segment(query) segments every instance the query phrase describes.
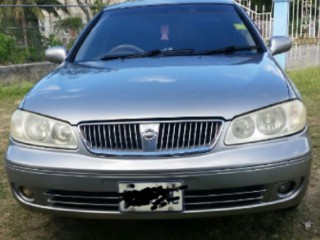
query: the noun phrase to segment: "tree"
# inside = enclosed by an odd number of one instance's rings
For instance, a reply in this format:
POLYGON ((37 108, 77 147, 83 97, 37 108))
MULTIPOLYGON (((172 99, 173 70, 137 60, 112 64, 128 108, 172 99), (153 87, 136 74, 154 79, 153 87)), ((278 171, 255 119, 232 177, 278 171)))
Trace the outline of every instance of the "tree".
POLYGON ((89 22, 93 15, 101 11, 106 6, 111 4, 112 0, 93 0, 95 1, 89 0, 76 0, 78 5, 79 5, 84 14, 85 14, 87 22, 89 22), (90 8, 86 6, 84 5, 90 5, 90 8))
MULTIPOLYGON (((38 26, 38 20, 42 20, 44 17, 42 10, 46 11, 58 17, 57 8, 51 7, 41 7, 41 5, 59 5, 64 6, 57 0, 27 0, 29 1, 21 0, 0 0, 0 4, 5 5, 11 5, 13 7, 1 8, 0 15, 0 20, 6 19, 15 23, 22 27, 23 35, 23 42, 24 46, 28 46, 28 36, 27 27, 33 24, 33 25, 38 26), (24 7, 21 5, 31 5, 35 7, 24 7)), ((67 11, 67 8, 62 10, 67 11)))
POLYGON ((273 0, 252 0, 252 4, 254 5, 258 5, 260 9, 261 9, 264 4, 266 8, 266 11, 271 11, 272 5, 273 0))
POLYGON ((89 8, 85 6, 84 7, 85 3, 80 0, 76 0, 78 5, 79 5, 81 9, 85 15, 86 17, 86 21, 89 22, 92 17, 92 14, 89 8))
POLYGON ((83 27, 82 19, 79 17, 70 17, 63 19, 59 20, 56 24, 56 28, 59 30, 69 31, 69 32, 71 35, 71 37, 75 38, 76 36, 80 31, 83 27))

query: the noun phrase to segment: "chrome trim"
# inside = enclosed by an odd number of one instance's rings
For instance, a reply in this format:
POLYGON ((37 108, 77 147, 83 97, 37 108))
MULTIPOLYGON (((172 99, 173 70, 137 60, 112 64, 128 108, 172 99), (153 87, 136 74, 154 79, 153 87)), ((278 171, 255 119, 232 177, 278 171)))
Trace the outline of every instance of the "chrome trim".
MULTIPOLYGON (((248 206, 258 202, 266 202, 269 200, 267 194, 272 189, 272 185, 267 185, 265 186, 254 186, 207 190, 186 190, 182 192, 183 205, 185 210, 198 210, 199 208, 208 210, 229 207, 233 207, 239 204, 244 206, 248 206)), ((53 207, 74 208, 81 208, 84 210, 89 210, 93 207, 100 211, 105 211, 105 208, 113 207, 113 211, 117 212, 121 200, 117 192, 89 192, 85 191, 81 192, 77 192, 61 190, 49 190, 43 193, 43 195, 47 204, 53 207)))
MULTIPOLYGON (((218 197, 225 196, 231 196, 247 194, 256 193, 264 193, 268 190, 264 189, 259 190, 248 191, 238 192, 228 193, 216 194, 212 194, 204 195, 207 197, 216 197, 220 196, 218 197)), ((185 198, 196 198, 203 197, 203 196, 195 195, 186 195, 185 198)))
POLYGON ((185 155, 203 153, 211 151, 215 146, 222 133, 224 122, 218 119, 198 119, 194 120, 184 119, 179 120, 142 121, 124 122, 102 122, 82 123, 78 125, 78 130, 84 145, 89 152, 99 155, 120 156, 164 156, 185 155), (158 135, 154 141, 148 141, 144 140, 142 135, 144 130, 153 130, 158 135), (108 132, 108 137, 109 143, 105 143, 107 139, 104 136, 104 131, 108 132), (206 131, 204 134, 203 129, 204 127, 207 131, 210 127, 210 134, 206 131), (92 138, 92 135, 94 138, 90 143, 86 137, 92 138), (125 144, 121 139, 125 136, 125 144), (99 131, 101 125, 104 130, 99 131), (148 128, 148 126, 155 126, 155 128, 148 128), (94 134, 89 134, 94 130, 94 134), (89 135, 85 134, 88 130, 89 135), (187 132, 188 126, 190 131, 187 132), (181 134, 183 128, 183 136, 181 134), (134 136, 132 138, 132 131, 134 136), (176 131, 178 129, 178 135, 176 131), (186 142, 187 137, 188 141, 186 142))

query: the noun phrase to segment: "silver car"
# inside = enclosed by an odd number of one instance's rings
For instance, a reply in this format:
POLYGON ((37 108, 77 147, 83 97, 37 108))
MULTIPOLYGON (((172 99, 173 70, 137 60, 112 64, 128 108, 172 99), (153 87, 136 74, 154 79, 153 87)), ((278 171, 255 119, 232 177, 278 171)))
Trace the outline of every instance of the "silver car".
POLYGON ((123 219, 164 219, 198 217, 245 213, 295 207, 300 203, 306 191, 309 179, 311 160, 311 148, 306 121, 306 111, 297 89, 275 61, 273 56, 291 49, 291 41, 284 37, 273 37, 267 47, 254 24, 242 9, 232 0, 141 0, 108 7, 91 20, 68 55, 64 47, 54 47, 47 50, 47 59, 62 64, 43 79, 29 92, 13 115, 11 125, 11 135, 5 161, 8 179, 14 196, 20 204, 30 210, 76 217, 123 219))

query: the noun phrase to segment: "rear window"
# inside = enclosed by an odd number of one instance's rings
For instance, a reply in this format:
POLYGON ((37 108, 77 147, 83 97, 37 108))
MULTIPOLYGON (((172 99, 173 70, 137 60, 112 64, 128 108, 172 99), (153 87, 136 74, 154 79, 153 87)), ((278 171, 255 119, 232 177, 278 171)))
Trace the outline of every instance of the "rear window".
POLYGON ((138 7, 105 11, 99 20, 87 36, 75 57, 75 61, 87 61, 98 60, 107 55, 117 55, 146 52, 157 49, 158 50, 192 49, 196 52, 211 50, 232 46, 239 46, 243 47, 250 46, 254 47, 256 44, 250 32, 233 5, 217 4, 199 4, 197 5, 173 5, 138 7))

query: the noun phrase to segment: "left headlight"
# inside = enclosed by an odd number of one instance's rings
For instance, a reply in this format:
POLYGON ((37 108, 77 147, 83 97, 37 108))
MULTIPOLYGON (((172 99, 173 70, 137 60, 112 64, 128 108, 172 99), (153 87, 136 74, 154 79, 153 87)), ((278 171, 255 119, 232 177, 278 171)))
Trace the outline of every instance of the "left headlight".
POLYGON ((298 100, 292 101, 280 104, 258 111, 239 117, 233 120, 227 132, 225 140, 225 144, 230 145, 246 143, 267 140, 291 135, 303 130, 306 125, 306 111, 302 102, 298 100))
POLYGON ((24 143, 39 146, 66 149, 77 149, 78 145, 76 138, 70 125, 64 122, 53 119, 35 114, 20 110, 16 110, 13 115, 11 121, 11 135, 14 140, 24 143))

